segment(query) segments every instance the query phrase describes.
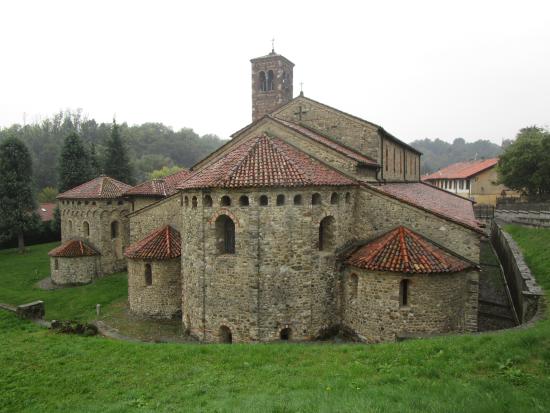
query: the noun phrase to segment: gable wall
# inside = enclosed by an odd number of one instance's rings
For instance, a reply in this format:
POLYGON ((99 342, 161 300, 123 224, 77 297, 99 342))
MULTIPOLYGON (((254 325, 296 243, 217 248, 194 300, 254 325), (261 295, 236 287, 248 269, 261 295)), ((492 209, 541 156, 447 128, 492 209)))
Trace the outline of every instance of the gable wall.
POLYGON ((181 232, 181 213, 180 196, 177 194, 164 199, 155 204, 148 207, 130 216, 130 244, 142 239, 154 230, 165 225, 170 225, 181 232))
POLYGON ((420 155, 412 151, 392 140, 388 139, 383 139, 383 158, 380 162, 383 164, 380 175, 384 179, 390 181, 401 181, 405 180, 410 181, 419 181, 419 173, 420 155))

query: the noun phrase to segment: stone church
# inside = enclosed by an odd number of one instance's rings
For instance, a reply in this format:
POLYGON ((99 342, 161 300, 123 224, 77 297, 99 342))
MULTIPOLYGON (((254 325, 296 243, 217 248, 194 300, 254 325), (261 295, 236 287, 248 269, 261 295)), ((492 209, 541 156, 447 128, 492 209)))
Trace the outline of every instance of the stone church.
POLYGON ((161 318, 180 317, 187 331, 202 342, 264 342, 276 340, 312 340, 343 332, 370 343, 429 334, 477 331, 477 319, 480 239, 484 234, 473 214, 472 202, 420 181, 420 153, 376 124, 299 94, 293 98, 293 62, 273 51, 267 55, 251 60, 252 122, 232 135, 233 139, 186 171, 131 187, 104 175, 58 196, 62 220, 62 245, 50 252, 52 281, 62 284, 84 283, 127 267, 129 309, 139 315, 161 318))

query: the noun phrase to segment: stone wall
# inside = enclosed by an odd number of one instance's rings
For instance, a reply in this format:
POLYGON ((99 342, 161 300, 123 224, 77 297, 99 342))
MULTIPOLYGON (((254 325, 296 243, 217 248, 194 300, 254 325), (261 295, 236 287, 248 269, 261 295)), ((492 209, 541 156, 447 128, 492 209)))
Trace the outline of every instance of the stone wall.
POLYGON ((91 256, 87 257, 76 257, 72 258, 64 257, 50 257, 50 272, 53 283, 59 285, 72 285, 85 284, 89 283, 100 274, 100 257, 96 256, 91 256))
POLYGON ((420 156, 416 153, 390 139, 383 138, 383 157, 379 161, 381 164, 381 168, 379 176, 386 181, 419 181, 419 174, 420 156))
POLYGON ((61 230, 62 242, 72 239, 81 239, 86 241, 98 251, 101 255, 100 261, 101 265, 99 270, 103 275, 123 270, 127 265, 123 253, 129 241, 129 224, 128 215, 131 207, 130 203, 121 199, 110 199, 108 200, 63 200, 59 202, 61 217, 61 230), (111 224, 118 222, 118 230, 115 237, 112 237, 111 224))
POLYGON ((479 280, 477 271, 463 272, 451 274, 418 274, 410 275, 386 272, 372 272, 351 267, 345 270, 342 280, 342 301, 343 325, 352 330, 368 343, 375 343, 385 341, 393 341, 401 337, 410 337, 451 332, 476 332, 477 327, 478 285, 479 280), (407 306, 400 306, 400 282, 406 278, 409 284, 407 306), (357 276, 357 290, 354 294, 351 278, 352 274, 357 276))
POLYGON ((170 225, 181 232, 181 198, 178 193, 169 197, 159 201, 129 215, 130 225, 130 243, 134 243, 142 239, 154 230, 166 225, 170 225))
POLYGON ((400 225, 405 226, 446 248, 474 262, 479 263, 480 247, 480 234, 474 231, 425 211, 369 189, 363 187, 358 190, 355 215, 354 230, 355 238, 362 240, 368 240, 384 233, 400 225))
POLYGON ((181 261, 179 257, 171 260, 159 260, 149 261, 128 259, 128 300, 131 311, 139 315, 162 318, 171 318, 181 312, 181 261), (147 285, 145 275, 145 266, 148 263, 151 267, 152 281, 151 285, 147 285))
POLYGON ((498 256, 501 263, 515 309, 521 324, 530 321, 538 312, 544 297, 543 291, 537 283, 530 270, 526 264, 520 249, 516 243, 510 235, 502 230, 494 220, 491 227, 491 242, 498 256))
POLYGON ((209 207, 202 201, 206 193, 183 192, 190 200, 197 196, 197 206, 191 201, 183 210, 182 239, 183 320, 190 332, 203 341, 220 341, 220 327, 225 326, 231 330, 233 341, 268 341, 278 339, 282 329, 290 327, 292 340, 311 339, 338 322, 336 311, 336 274, 334 249, 348 242, 352 233, 354 192, 350 189, 321 188, 308 190, 271 189, 263 191, 212 191, 213 206, 209 207), (220 215, 227 215, 235 224, 235 254, 219 253, 217 247, 216 221, 220 215), (319 227, 321 220, 329 215, 335 218, 331 246, 324 251, 319 251, 319 227), (313 192, 322 196, 322 205, 311 205, 313 192), (230 206, 219 205, 223 195, 228 195, 232 201, 230 206), (239 206, 239 198, 245 194, 249 201, 249 206, 239 206), (294 195, 302 195, 302 205, 294 205, 294 195), (260 206, 261 195, 268 196, 268 206, 260 206), (331 196, 334 191, 339 195, 339 201, 332 205, 331 196), (278 195, 285 195, 284 205, 277 205, 278 195))
POLYGON ((153 204, 161 200, 162 199, 161 197, 145 196, 132 196, 130 201, 132 206, 131 212, 135 212, 140 210, 141 209, 153 204))

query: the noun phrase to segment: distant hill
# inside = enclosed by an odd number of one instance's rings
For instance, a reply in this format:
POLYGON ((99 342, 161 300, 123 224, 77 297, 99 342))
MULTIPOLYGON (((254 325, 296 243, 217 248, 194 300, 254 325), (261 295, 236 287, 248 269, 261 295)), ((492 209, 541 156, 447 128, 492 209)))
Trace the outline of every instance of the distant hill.
POLYGON ((421 174, 434 172, 453 163, 470 160, 490 158, 498 156, 503 152, 502 147, 487 140, 478 140, 467 144, 463 138, 456 138, 452 144, 438 139, 433 140, 427 139, 413 141, 410 145, 417 149, 423 153, 421 160, 421 174))

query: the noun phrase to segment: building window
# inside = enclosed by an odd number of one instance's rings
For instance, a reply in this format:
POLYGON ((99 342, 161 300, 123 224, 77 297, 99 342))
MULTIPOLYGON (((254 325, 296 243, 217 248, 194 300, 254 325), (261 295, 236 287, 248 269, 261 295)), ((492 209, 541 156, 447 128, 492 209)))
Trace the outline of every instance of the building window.
POLYGON ((119 205, 123 205, 124 203, 124 201, 122 200, 120 200, 116 203, 119 205))
POLYGON ((319 239, 318 243, 320 251, 326 251, 334 248, 335 228, 335 219, 331 216, 327 216, 320 222, 319 227, 319 239))
POLYGON ((150 263, 146 263, 145 265, 144 272, 145 285, 147 286, 151 286, 152 284, 152 268, 150 263))
POLYGON ((294 205, 302 205, 302 195, 298 194, 296 196, 295 194, 293 201, 294 205))
POLYGON ((400 306, 403 307, 408 305, 409 287, 409 280, 405 279, 400 282, 399 298, 400 300, 400 306))
POLYGON ((349 296, 350 300, 354 300, 357 298, 358 290, 358 278, 357 274, 352 274, 350 275, 349 284, 349 296))
POLYGON ((55 258, 54 261, 54 269, 57 270, 59 269, 59 263, 57 258, 55 258))
POLYGON ((351 202, 351 195, 348 191, 345 195, 345 203, 348 204, 351 202))
POLYGON ((188 208, 189 202, 188 196, 185 196, 184 199, 184 204, 186 208, 187 206, 188 208))
POLYGON ((224 343, 231 344, 232 342, 232 334, 230 329, 226 326, 221 326, 219 330, 219 339, 220 343, 224 343))
POLYGON ((280 339, 286 341, 290 340, 291 338, 292 330, 288 327, 284 328, 280 331, 280 339))
POLYGON ((195 208, 193 209, 197 208, 198 200, 197 202, 197 198, 198 197, 194 196, 192 198, 192 208, 195 208))
POLYGON ((312 202, 311 200, 312 205, 321 205, 321 195, 318 193, 314 193, 312 196, 312 202))
POLYGON ((260 71, 259 76, 259 88, 262 92, 266 91, 267 86, 266 81, 266 76, 264 71, 260 71))
POLYGON ((111 238, 113 239, 118 238, 119 234, 119 222, 117 221, 113 221, 111 224, 111 238))
POLYGON ((331 194, 331 198, 330 200, 331 204, 335 205, 339 203, 339 194, 335 192, 331 194))
POLYGON ((226 195, 221 198, 221 203, 220 201, 221 206, 229 206, 231 205, 231 201, 230 197, 226 195))
POLYGON ((267 195, 261 195, 259 199, 259 202, 260 206, 268 206, 268 199, 267 195))
POLYGON ((282 194, 278 194, 276 200, 276 205, 279 206, 283 206, 285 203, 285 196, 282 194))
POLYGON ((470 188, 470 181, 468 178, 466 181, 466 189, 469 190, 470 188))
POLYGON ((84 236, 88 237, 90 234, 90 232, 89 223, 85 221, 83 223, 83 232, 84 236))
POLYGON ((389 165, 388 159, 389 157, 388 153, 388 149, 386 146, 385 155, 385 170, 388 171, 388 163, 389 165))
POLYGON ((206 195, 204 196, 204 200, 203 202, 204 206, 209 208, 212 207, 213 203, 212 198, 210 195, 206 195))
POLYGON ((244 195, 242 195, 239 199, 239 205, 242 206, 249 206, 249 200, 248 196, 244 195))
POLYGON ((223 254, 235 254, 235 225, 232 219, 225 215, 220 215, 217 219, 215 224, 217 245, 218 253, 223 254))
POLYGON ((464 180, 460 180, 459 183, 459 189, 462 190, 463 190, 464 184, 464 180))
POLYGON ((72 234, 73 228, 73 224, 71 220, 69 220, 69 233, 72 234))
POLYGON ((267 90, 270 91, 274 89, 274 74, 272 70, 269 70, 267 76, 267 90))

